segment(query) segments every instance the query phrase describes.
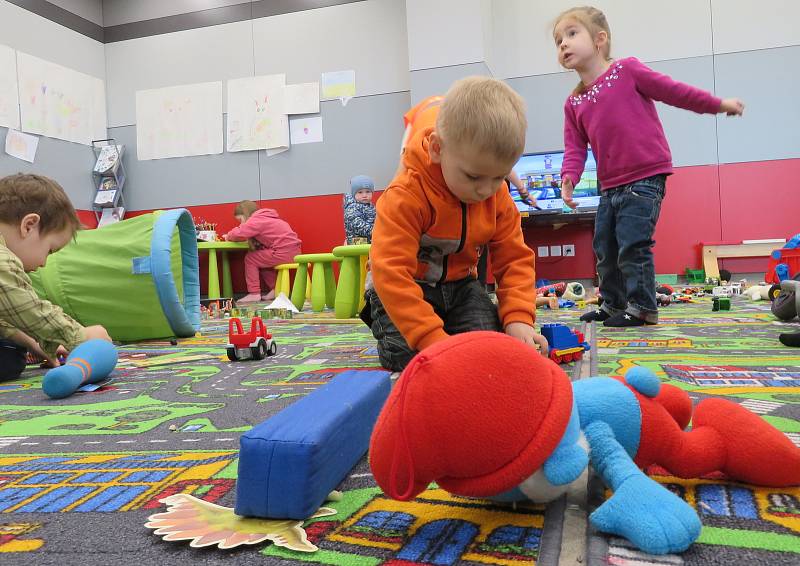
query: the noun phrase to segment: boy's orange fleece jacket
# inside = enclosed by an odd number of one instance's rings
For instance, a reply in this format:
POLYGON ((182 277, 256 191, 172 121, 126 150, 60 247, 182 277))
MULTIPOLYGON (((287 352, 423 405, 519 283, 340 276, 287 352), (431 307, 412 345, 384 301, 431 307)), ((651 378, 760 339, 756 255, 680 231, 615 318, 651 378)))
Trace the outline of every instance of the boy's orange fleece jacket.
POLYGON ((476 204, 461 203, 447 188, 439 165, 430 161, 428 146, 439 105, 428 107, 414 121, 412 134, 406 145, 403 161, 406 170, 397 176, 377 201, 377 213, 370 256, 374 287, 389 316, 412 349, 421 350, 447 337, 442 320, 424 299, 422 290, 416 281, 432 284, 459 280, 476 274, 476 265, 481 246, 488 244, 497 285, 500 319, 504 327, 513 321, 532 325, 535 318, 535 286, 534 255, 524 242, 520 224, 520 215, 508 191, 503 187, 491 198, 476 204))

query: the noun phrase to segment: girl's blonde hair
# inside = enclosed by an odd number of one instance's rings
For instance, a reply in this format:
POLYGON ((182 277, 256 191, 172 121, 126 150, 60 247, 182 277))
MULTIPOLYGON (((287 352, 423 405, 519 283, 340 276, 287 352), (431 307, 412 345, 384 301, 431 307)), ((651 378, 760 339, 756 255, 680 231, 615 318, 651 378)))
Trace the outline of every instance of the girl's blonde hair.
MULTIPOLYGON (((556 19, 553 25, 553 34, 555 37, 555 28, 563 19, 573 19, 586 28, 594 41, 598 33, 604 31, 607 36, 607 41, 603 49, 602 54, 607 61, 611 60, 610 54, 611 46, 611 30, 605 15, 601 10, 590 6, 580 6, 571 8, 561 13, 556 19)), ((582 93, 587 87, 580 81, 573 91, 574 96, 582 93)))
POLYGON ((237 204, 234 210, 234 216, 244 216, 247 220, 259 207, 255 202, 251 200, 244 200, 237 204))

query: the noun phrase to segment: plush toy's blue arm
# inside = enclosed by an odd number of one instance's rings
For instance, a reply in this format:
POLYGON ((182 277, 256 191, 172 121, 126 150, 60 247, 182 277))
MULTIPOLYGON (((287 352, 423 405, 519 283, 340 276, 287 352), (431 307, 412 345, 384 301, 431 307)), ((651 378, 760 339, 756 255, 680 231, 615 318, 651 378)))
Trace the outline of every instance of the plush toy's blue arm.
POLYGON ((584 433, 590 445, 593 467, 615 494, 590 515, 590 521, 598 530, 623 536, 644 551, 653 554, 662 554, 684 551, 700 536, 701 524, 696 512, 684 501, 647 476, 638 468, 615 438, 610 427, 605 422, 597 421, 587 426, 584 433))

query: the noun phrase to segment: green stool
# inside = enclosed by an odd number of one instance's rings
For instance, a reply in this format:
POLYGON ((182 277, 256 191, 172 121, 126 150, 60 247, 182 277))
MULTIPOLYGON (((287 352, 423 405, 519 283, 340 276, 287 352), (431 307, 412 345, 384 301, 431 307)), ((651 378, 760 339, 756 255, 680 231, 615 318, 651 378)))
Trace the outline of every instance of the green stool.
MULTIPOLYGON (((277 271, 276 284, 274 291, 276 296, 282 293, 291 298, 290 271, 298 268, 298 263, 286 263, 275 266, 275 270, 277 271)), ((311 300, 311 289, 310 278, 307 276, 307 284, 306 299, 311 300)))
POLYGON ((365 263, 362 259, 367 259, 371 244, 341 245, 332 250, 333 255, 342 260, 335 300, 335 315, 337 319, 352 318, 358 311, 364 292, 364 279, 362 275, 362 267, 365 263))
POLYGON ((292 302, 298 310, 302 310, 305 300, 309 264, 313 265, 311 276, 311 297, 312 311, 321 312, 325 306, 334 307, 336 292, 336 282, 333 270, 332 263, 339 260, 332 253, 320 253, 318 254, 303 254, 295 256, 294 261, 298 265, 291 297, 292 302))

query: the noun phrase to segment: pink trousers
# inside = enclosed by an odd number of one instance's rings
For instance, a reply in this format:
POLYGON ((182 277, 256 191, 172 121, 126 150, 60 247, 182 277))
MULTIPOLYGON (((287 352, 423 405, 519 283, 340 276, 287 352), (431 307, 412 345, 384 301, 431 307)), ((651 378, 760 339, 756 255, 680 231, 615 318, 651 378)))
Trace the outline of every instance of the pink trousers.
POLYGON ((300 246, 286 250, 279 250, 265 249, 248 252, 245 257, 245 276, 247 289, 248 293, 261 293, 264 288, 264 294, 275 288, 277 273, 274 266, 286 263, 291 263, 296 255, 301 253, 300 246))

